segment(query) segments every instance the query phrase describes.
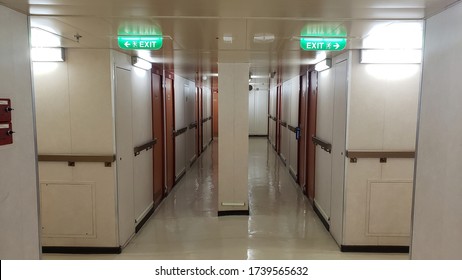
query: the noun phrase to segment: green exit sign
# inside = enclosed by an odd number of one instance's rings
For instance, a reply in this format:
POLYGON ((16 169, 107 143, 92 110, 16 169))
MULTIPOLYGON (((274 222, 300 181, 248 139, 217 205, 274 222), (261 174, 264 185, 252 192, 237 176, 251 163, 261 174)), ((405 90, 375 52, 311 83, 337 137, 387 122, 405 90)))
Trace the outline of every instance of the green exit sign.
POLYGON ((163 44, 163 40, 162 36, 156 35, 152 36, 119 36, 118 39, 118 44, 121 49, 128 50, 160 50, 163 44))
POLYGON ((325 38, 311 37, 302 37, 300 40, 300 45, 303 50, 310 51, 340 51, 346 48, 347 40, 346 38, 341 38, 329 37, 325 38))

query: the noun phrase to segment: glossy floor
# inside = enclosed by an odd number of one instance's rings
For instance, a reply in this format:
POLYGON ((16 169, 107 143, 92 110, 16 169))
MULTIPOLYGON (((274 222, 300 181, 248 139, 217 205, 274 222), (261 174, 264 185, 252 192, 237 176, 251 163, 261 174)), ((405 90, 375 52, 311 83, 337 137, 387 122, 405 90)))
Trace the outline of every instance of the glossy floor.
POLYGON ((71 255, 45 254, 42 258, 49 259, 235 259, 246 259, 409 259, 407 254, 342 253, 334 240, 313 211, 311 205, 290 176, 287 169, 265 139, 251 137, 249 156, 249 182, 250 216, 217 217, 217 140, 210 146, 168 196, 141 230, 131 241, 120 255, 71 255))

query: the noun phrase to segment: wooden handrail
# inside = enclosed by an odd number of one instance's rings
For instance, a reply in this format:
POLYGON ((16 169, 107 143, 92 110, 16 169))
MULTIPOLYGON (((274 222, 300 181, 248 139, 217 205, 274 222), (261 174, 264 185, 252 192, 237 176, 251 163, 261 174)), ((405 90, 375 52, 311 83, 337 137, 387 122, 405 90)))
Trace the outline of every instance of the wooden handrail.
POLYGON ((383 163, 387 162, 388 157, 389 158, 415 158, 415 152, 413 151, 347 151, 345 156, 351 160, 349 161, 353 163, 357 162, 358 157, 359 158, 377 158, 381 160, 379 161, 383 163))
POLYGON ((209 117, 208 117, 204 119, 202 119, 202 123, 204 123, 208 121, 213 119, 213 117, 211 116, 209 117))
POLYGON ((43 154, 38 156, 38 161, 43 162, 68 162, 68 166, 75 166, 75 162, 85 162, 89 163, 98 162, 104 163, 106 167, 112 167, 112 162, 116 162, 116 155, 83 155, 63 154, 59 154, 53 155, 47 154, 43 154))
POLYGON ((174 132, 174 136, 176 137, 184 133, 188 130, 188 127, 185 127, 181 129, 174 132))
POLYGON ((189 124, 189 129, 192 129, 197 128, 197 122, 193 122, 189 124))
POLYGON ((313 135, 312 138, 312 142, 316 145, 320 146, 321 148, 322 149, 329 153, 331 153, 332 149, 332 145, 330 143, 326 142, 319 138, 313 135))
POLYGON ((296 133, 296 127, 290 126, 292 125, 287 125, 288 129, 293 132, 296 133))
POLYGON ((134 155, 137 156, 144 150, 148 151, 148 150, 152 149, 153 146, 157 143, 157 139, 155 138, 147 143, 140 146, 134 148, 134 155))

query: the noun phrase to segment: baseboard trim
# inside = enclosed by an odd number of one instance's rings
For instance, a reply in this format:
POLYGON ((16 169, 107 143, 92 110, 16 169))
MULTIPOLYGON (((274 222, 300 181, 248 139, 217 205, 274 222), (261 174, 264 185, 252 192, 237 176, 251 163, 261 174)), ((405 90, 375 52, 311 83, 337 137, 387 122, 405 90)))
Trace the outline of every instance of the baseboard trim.
POLYGON ((328 222, 322 214, 321 212, 316 205, 316 203, 313 203, 313 207, 314 211, 320 219, 324 226, 327 230, 328 231, 330 231, 330 226, 328 222))
POLYGON ((175 186, 186 174, 186 169, 184 169, 184 171, 183 169, 178 177, 177 175, 177 179, 176 177, 174 184, 175 186))
POLYGON ((190 166, 188 167, 192 167, 196 161, 198 157, 197 156, 196 154, 191 161, 190 159, 190 166))
POLYGON ((231 211, 218 211, 218 217, 229 216, 250 216, 250 211, 248 210, 233 210, 231 211))
POLYGON ((353 245, 341 245, 341 251, 344 252, 355 252, 374 253, 409 253, 409 246, 373 246, 353 245))
POLYGON ((268 135, 249 135, 250 138, 268 138, 268 135))
POLYGON ((294 173, 290 167, 289 168, 289 173, 295 182, 296 183, 298 184, 298 176, 294 173))
POLYGON ((42 249, 42 253, 55 254, 119 254, 123 251, 121 247, 76 247, 54 246, 43 246, 42 249))
POLYGON ((147 213, 141 221, 136 225, 135 229, 135 233, 138 233, 144 225, 149 219, 152 215, 154 213, 155 209, 154 204, 153 206, 147 213))

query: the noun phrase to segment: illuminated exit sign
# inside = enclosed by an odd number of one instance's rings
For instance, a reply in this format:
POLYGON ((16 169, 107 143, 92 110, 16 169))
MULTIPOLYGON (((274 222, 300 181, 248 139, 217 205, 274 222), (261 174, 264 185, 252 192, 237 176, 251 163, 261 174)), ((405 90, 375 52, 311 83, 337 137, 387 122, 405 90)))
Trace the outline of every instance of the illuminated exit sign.
POLYGON ((300 45, 303 50, 310 51, 340 51, 346 48, 347 40, 346 38, 341 38, 329 37, 325 38, 311 37, 302 37, 300 40, 300 45))
POLYGON ((160 50, 163 44, 163 40, 162 36, 157 35, 153 36, 119 36, 118 39, 118 44, 121 49, 128 50, 160 50))

